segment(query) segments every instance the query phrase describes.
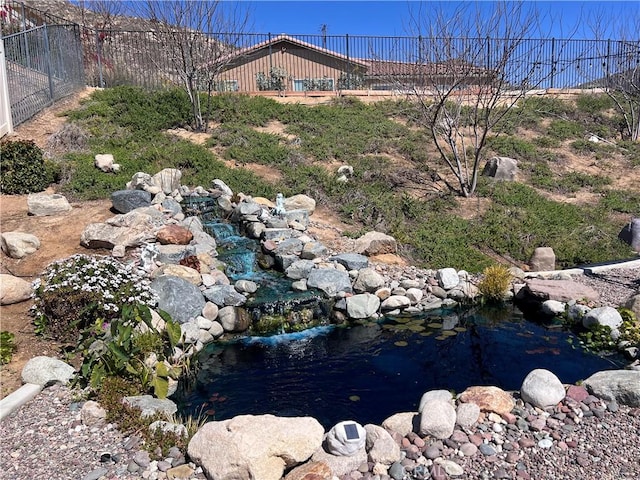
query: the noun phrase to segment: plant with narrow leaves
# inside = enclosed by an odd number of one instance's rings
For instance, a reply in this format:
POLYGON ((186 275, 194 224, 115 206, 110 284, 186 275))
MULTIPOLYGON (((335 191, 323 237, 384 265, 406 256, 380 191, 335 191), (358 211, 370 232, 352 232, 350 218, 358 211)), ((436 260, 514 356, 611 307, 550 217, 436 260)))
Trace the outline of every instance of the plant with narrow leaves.
POLYGON ((483 298, 490 302, 499 302, 503 300, 513 277, 506 266, 497 264, 488 267, 484 269, 482 278, 478 286, 483 298))

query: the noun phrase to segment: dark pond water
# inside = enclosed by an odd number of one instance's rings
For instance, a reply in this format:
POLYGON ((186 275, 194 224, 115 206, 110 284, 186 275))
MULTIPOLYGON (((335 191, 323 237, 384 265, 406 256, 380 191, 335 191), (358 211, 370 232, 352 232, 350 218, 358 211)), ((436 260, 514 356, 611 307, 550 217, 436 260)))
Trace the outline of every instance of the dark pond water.
POLYGON ((533 368, 545 368, 555 373, 563 383, 573 383, 600 370, 616 368, 623 363, 619 357, 602 358, 572 347, 578 342, 571 333, 527 321, 518 310, 500 310, 476 309, 460 315, 440 312, 420 317, 394 319, 350 327, 319 327, 305 332, 267 337, 249 337, 225 345, 211 344, 201 353, 195 379, 181 387, 178 402, 182 413, 198 414, 202 412, 217 420, 227 419, 240 414, 311 415, 328 428, 339 421, 351 419, 362 423, 379 423, 394 413, 416 410, 421 395, 429 389, 445 389, 459 392, 472 385, 493 385, 508 390, 519 390, 524 378, 533 368))

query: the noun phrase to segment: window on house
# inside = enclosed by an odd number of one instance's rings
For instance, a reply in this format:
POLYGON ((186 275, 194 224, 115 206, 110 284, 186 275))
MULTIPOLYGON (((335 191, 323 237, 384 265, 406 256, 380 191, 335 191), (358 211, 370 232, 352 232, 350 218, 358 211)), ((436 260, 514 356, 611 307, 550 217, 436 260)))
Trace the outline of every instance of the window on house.
POLYGON ((239 87, 238 86, 238 80, 220 80, 216 82, 215 81, 213 90, 220 92, 237 92, 239 87))
POLYGON ((323 77, 321 78, 315 78, 295 79, 293 82, 294 91, 334 91, 334 78, 323 77))

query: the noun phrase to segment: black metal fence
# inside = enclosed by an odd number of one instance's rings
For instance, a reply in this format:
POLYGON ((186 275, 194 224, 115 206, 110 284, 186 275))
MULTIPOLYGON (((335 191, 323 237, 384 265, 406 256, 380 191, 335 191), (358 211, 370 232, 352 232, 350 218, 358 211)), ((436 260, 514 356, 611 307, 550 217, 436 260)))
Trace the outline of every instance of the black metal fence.
POLYGON ((83 87, 85 83, 79 27, 75 25, 44 25, 4 37, 6 69, 13 125, 16 126, 33 116, 45 107, 83 87))
MULTIPOLYGON (((294 35, 203 33, 187 32, 184 39, 192 56, 187 67, 193 70, 196 82, 210 77, 213 70, 218 77, 213 90, 254 92, 268 90, 292 91, 381 90, 404 90, 417 86, 446 84, 462 76, 471 77, 462 84, 483 83, 499 77, 510 89, 580 88, 607 87, 640 68, 640 41, 596 40, 404 37, 333 35, 294 35)), ((127 83, 156 89, 184 81, 182 59, 169 54, 167 45, 177 40, 164 37, 161 29, 107 30, 81 26, 80 34, 86 78, 88 85, 106 87, 127 83)), ((60 18, 17 2, 4 2, 11 7, 11 17, 3 25, 5 31, 44 22, 60 22, 60 18)))

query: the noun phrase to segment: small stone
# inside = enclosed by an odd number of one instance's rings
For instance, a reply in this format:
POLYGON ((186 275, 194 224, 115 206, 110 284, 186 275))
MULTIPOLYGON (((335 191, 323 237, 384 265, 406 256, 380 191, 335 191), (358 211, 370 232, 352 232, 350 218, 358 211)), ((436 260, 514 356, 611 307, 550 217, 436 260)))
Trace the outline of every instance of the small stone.
POLYGON ((480 452, 484 455, 487 456, 495 455, 497 452, 495 448, 492 445, 483 443, 479 447, 480 452))
POLYGON ((478 447, 472 443, 465 443, 460 446, 460 450, 463 454, 464 456, 469 457, 473 456, 477 453, 478 449, 478 447))
POLYGON ((553 440, 547 437, 542 439, 538 442, 538 446, 541 448, 546 449, 551 448, 553 445, 553 440))
POLYGON ((431 445, 424 450, 424 456, 429 459, 433 459, 438 458, 441 454, 440 449, 432 445, 431 445))

